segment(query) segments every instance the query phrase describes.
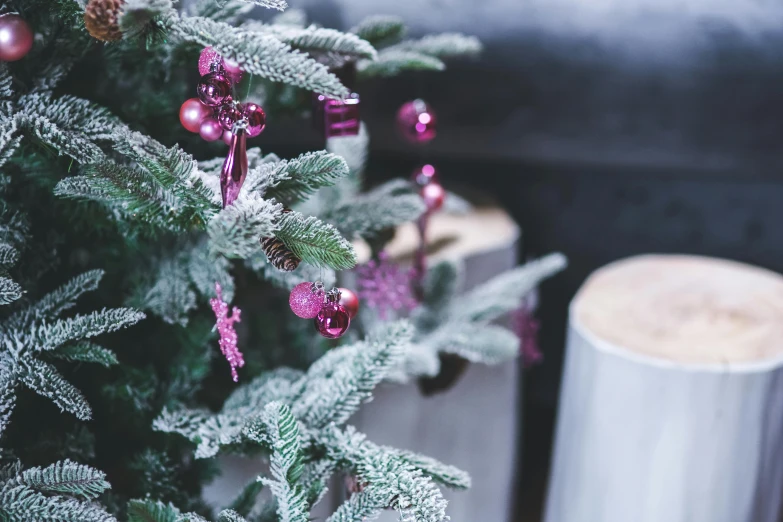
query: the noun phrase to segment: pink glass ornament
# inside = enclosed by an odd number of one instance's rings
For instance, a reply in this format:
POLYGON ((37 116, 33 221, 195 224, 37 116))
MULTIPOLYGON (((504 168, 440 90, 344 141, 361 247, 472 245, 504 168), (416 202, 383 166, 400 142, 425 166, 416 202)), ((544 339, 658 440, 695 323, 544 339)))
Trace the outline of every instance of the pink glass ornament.
POLYGON ((227 103, 221 107, 218 113, 218 120, 224 130, 232 131, 234 125, 242 116, 241 111, 232 103, 227 103))
POLYGON ((206 117, 201 124, 199 134, 204 140, 210 142, 215 141, 221 138, 224 131, 219 122, 213 117, 206 117))
POLYGON ((337 288, 340 292, 340 297, 339 304, 343 306, 348 313, 352 320, 357 314, 359 309, 359 299, 357 295, 352 291, 346 288, 337 288))
POLYGON ((240 67, 239 63, 233 60, 223 59, 222 65, 227 77, 235 84, 240 82, 244 71, 240 67))
POLYGON ((212 72, 202 77, 197 87, 197 94, 199 99, 206 105, 212 107, 216 107, 224 103, 230 94, 231 88, 229 81, 223 74, 216 72, 212 72))
POLYGON ((327 98, 324 103, 324 124, 325 134, 327 138, 343 136, 354 136, 359 133, 360 125, 360 117, 359 106, 360 100, 358 94, 352 93, 349 98, 342 100, 327 98))
POLYGON ((344 307, 336 302, 326 302, 318 313, 314 320, 314 324, 317 331, 324 337, 332 339, 339 338, 346 332, 350 325, 350 316, 344 307))
POLYGON ((303 282, 294 287, 289 296, 289 305, 294 314, 301 318, 310 319, 315 318, 323 306, 326 298, 322 283, 303 282))
POLYGON ((180 120, 183 126, 189 131, 195 133, 200 133, 201 124, 204 119, 212 114, 212 109, 204 104, 197 98, 192 98, 185 101, 182 105, 179 114, 180 120))
POLYGON ((238 377, 237 368, 243 367, 245 363, 243 355, 239 350, 237 344, 238 338, 233 324, 241 321, 241 310, 237 307, 233 307, 230 318, 228 315, 229 305, 222 299, 222 287, 217 283, 215 283, 216 293, 217 298, 210 298, 210 304, 216 317, 216 325, 219 335, 219 345, 222 353, 230 365, 232 378, 234 382, 238 382, 238 377))
POLYGON ((0 61, 5 62, 11 62, 19 60, 28 54, 32 47, 34 39, 33 32, 28 24, 22 17, 17 14, 5 14, 0 16, 0 61))
POLYGON ((205 47, 201 52, 199 56, 198 65, 199 75, 204 76, 212 72, 218 72, 221 66, 222 60, 221 56, 211 47, 205 47))
POLYGON ((224 208, 232 204, 237 198, 247 175, 248 163, 246 149, 246 132, 240 128, 233 134, 228 154, 222 168, 220 179, 223 207, 224 208))
POLYGON ((222 139, 225 144, 230 146, 233 138, 233 133, 229 130, 224 130, 222 135, 222 139))
POLYGON ((378 260, 370 260, 367 264, 357 267, 357 277, 358 295, 367 306, 377 310, 381 319, 386 319, 389 310, 411 310, 417 306, 417 301, 413 298, 412 287, 412 276, 414 276, 414 270, 404 270, 390 261, 387 253, 383 251, 378 254, 378 260))
POLYGON ((443 205, 446 195, 445 189, 437 182, 431 182, 420 189, 420 193, 427 207, 429 213, 440 209, 443 205))
POLYGON ((416 169, 412 174, 411 179, 417 186, 422 187, 426 186, 431 182, 437 182, 438 178, 435 167, 429 164, 425 164, 416 169))
POLYGON ((241 116, 246 119, 248 123, 247 128, 248 137, 252 138, 258 136, 263 130, 265 126, 265 119, 266 121, 265 113, 261 106, 251 102, 242 104, 241 109, 241 116))
POLYGON ((397 112, 397 121, 398 129, 404 138, 413 143, 425 143, 431 141, 436 135, 436 116, 428 104, 421 99, 417 99, 412 101, 404 103, 397 112))

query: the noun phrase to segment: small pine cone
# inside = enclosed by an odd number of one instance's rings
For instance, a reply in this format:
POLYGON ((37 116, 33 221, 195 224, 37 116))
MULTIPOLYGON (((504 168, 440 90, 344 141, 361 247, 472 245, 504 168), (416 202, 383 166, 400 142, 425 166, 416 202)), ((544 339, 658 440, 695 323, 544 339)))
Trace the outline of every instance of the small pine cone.
POLYGON ((283 241, 275 237, 267 237, 261 239, 261 245, 271 264, 281 271, 292 271, 296 269, 301 261, 296 255, 287 248, 283 241))
POLYGON ((120 40, 122 36, 119 25, 119 19, 120 11, 125 2, 122 0, 89 0, 85 10, 84 19, 86 27, 90 35, 99 40, 107 42, 120 40))

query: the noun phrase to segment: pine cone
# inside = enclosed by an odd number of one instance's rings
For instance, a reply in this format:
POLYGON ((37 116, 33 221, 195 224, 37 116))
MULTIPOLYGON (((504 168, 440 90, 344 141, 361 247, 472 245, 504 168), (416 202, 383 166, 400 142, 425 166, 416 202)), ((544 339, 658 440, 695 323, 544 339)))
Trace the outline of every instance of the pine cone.
POLYGON ((125 2, 122 0, 89 0, 85 12, 84 17, 85 25, 90 35, 99 40, 107 42, 120 40, 123 37, 119 27, 119 19, 120 11, 125 2))
POLYGON ((292 271, 296 269, 301 261, 294 253, 290 251, 283 241, 275 237, 267 237, 261 239, 261 245, 271 264, 281 271, 292 271))

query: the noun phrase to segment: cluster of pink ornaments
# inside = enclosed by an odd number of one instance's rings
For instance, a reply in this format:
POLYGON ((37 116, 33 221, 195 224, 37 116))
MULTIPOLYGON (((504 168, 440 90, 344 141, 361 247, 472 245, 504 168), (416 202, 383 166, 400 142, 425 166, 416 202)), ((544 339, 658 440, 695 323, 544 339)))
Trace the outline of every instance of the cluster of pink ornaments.
POLYGON ((293 312, 299 317, 307 319, 314 319, 314 325, 316 329, 322 336, 332 339, 341 337, 349 328, 351 319, 359 312, 359 300, 355 293, 345 288, 336 288, 327 293, 320 283, 304 282, 294 287, 289 296, 289 304, 293 312))

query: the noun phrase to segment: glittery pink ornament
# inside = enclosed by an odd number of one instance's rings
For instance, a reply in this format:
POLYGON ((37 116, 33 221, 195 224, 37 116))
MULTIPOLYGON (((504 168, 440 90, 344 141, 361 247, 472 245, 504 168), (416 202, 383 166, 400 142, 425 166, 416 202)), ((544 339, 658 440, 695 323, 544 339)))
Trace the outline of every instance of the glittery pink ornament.
POLYGON ((431 182, 421 188, 420 193, 429 212, 432 212, 440 209, 443 205, 446 195, 445 189, 437 182, 431 182))
POLYGON ((238 129, 236 133, 232 135, 232 140, 229 146, 229 151, 221 171, 220 181, 223 205, 223 209, 232 204, 238 196, 247 174, 248 164, 246 149, 246 132, 242 129, 238 129))
POLYGON ((323 286, 317 283, 303 282, 294 287, 289 296, 289 304, 291 309, 298 317, 309 319, 316 317, 323 306, 326 298, 323 286))
POLYGON ((524 367, 529 367, 542 362, 543 356, 538 341, 538 333, 540 326, 539 321, 535 319, 533 314, 535 294, 531 294, 524 301, 521 307, 513 313, 512 320, 513 327, 517 334, 520 340, 520 351, 524 367))
POLYGON ((238 62, 231 60, 227 59, 223 59, 222 65, 227 77, 235 84, 240 82, 243 74, 243 71, 240 66, 238 62))
POLYGON ((27 22, 20 16, 16 14, 5 14, 0 16, 0 62, 10 62, 20 60, 29 52, 33 45, 34 37, 33 32, 27 22))
POLYGON ((359 310, 359 305, 360 305, 358 296, 352 291, 346 288, 337 288, 340 292, 340 297, 339 304, 343 306, 348 313, 352 320, 357 314, 359 310))
POLYGON ((213 117, 208 117, 203 120, 201 124, 199 134, 204 140, 210 142, 215 141, 221 138, 223 133, 223 130, 219 122, 213 117))
POLYGON ((210 304, 216 317, 216 326, 220 337, 219 344, 222 353, 230 365, 232 378, 234 382, 238 382, 238 377, 237 368, 244 367, 244 358, 237 345, 237 334, 234 327, 234 323, 241 321, 241 310, 237 307, 233 307, 230 318, 228 315, 229 305, 222 299, 222 288, 217 282, 215 285, 217 298, 210 298, 210 304))
POLYGON ((231 88, 229 81, 224 75, 218 72, 212 72, 202 77, 197 87, 197 94, 202 103, 210 107, 216 107, 224 103, 230 94, 231 88))
POLYGON ((432 182, 437 182, 438 180, 436 169, 431 164, 426 164, 417 168, 412 174, 411 179, 418 187, 423 187, 432 182))
POLYGON ((212 114, 212 109, 205 105, 197 98, 192 98, 185 101, 182 105, 179 114, 180 120, 182 124, 189 132, 200 133, 201 124, 204 119, 212 114))
POLYGON ((247 128, 248 137, 251 138, 258 136, 264 130, 266 118, 265 113, 261 106, 251 102, 242 104, 241 109, 241 116, 246 119, 248 123, 247 128))
POLYGON ((406 103, 401 106, 397 113, 397 122, 398 128, 403 137, 409 141, 415 143, 425 143, 430 141, 436 137, 436 118, 434 113, 428 104, 421 99, 417 99, 406 103))
POLYGON ((417 306, 417 301, 413 298, 412 287, 413 270, 404 270, 390 261, 386 252, 381 251, 377 260, 371 260, 366 264, 357 268, 358 295, 369 307, 377 310, 381 319, 385 319, 389 310, 402 310, 409 311, 417 306))
POLYGON ((199 56, 198 65, 199 75, 204 76, 212 72, 218 72, 221 66, 222 60, 221 56, 211 47, 205 47, 201 52, 199 56))
POLYGON ((324 103, 324 126, 326 138, 345 136, 353 136, 358 135, 360 127, 360 113, 359 108, 360 100, 358 94, 352 93, 349 97, 343 100, 327 98, 324 103))
POLYGON ((318 313, 314 320, 315 329, 323 336, 332 339, 339 338, 346 332, 350 325, 350 316, 343 306, 336 302, 326 302, 318 313))

